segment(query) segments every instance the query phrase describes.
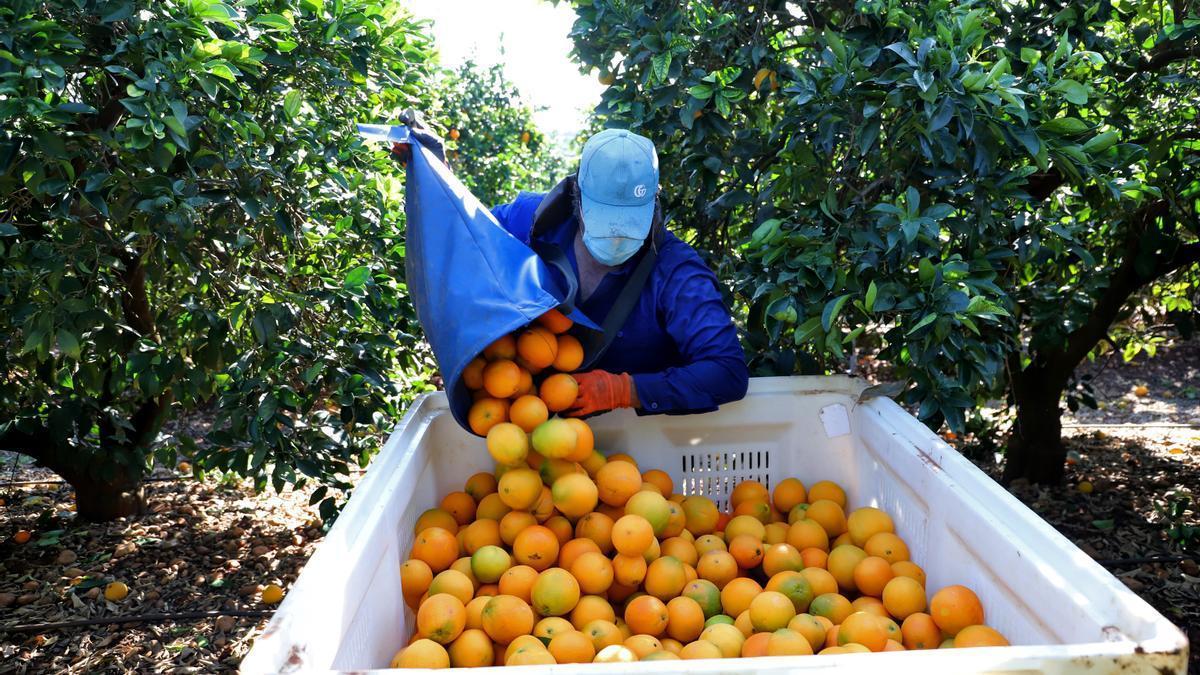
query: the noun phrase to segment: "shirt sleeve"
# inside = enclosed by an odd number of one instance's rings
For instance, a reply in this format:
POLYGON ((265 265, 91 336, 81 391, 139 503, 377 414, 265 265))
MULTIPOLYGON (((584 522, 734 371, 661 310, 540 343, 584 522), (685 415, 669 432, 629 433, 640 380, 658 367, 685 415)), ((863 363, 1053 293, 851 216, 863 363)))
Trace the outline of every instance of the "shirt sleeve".
POLYGON ((512 203, 497 205, 490 210, 492 214, 503 228, 519 240, 527 243, 532 225, 533 216, 544 195, 536 193, 520 192, 512 203))
POLYGON ((669 275, 659 294, 658 307, 667 331, 675 342, 684 364, 655 373, 633 375, 642 413, 695 413, 715 410, 719 405, 744 398, 748 387, 749 373, 731 316, 720 295, 715 274, 697 257, 683 262, 669 275))

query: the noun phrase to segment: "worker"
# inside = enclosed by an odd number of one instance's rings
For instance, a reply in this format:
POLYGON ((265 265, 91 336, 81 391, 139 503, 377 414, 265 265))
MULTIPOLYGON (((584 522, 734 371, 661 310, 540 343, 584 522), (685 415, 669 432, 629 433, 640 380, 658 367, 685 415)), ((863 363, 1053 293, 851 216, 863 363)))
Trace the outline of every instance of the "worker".
POLYGON ((539 238, 561 249, 578 281, 577 307, 594 321, 603 322, 643 256, 653 253, 657 257, 626 320, 591 370, 573 375, 579 384, 579 396, 567 415, 585 416, 620 408, 633 408, 642 413, 702 413, 745 396, 749 374, 733 321, 720 293, 716 277, 693 248, 662 227, 657 153, 651 140, 626 130, 609 129, 593 135, 584 146, 578 172, 568 186, 573 207, 567 217, 544 231, 532 232, 535 213, 547 195, 523 192, 511 203, 495 207, 492 212, 505 229, 528 244, 539 238))

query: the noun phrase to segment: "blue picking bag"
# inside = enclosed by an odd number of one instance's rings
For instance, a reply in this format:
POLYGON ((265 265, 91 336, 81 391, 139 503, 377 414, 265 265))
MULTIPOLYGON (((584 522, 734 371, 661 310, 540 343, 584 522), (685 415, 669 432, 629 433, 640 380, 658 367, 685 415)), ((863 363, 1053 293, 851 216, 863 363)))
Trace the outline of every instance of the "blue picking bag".
MULTIPOLYGON (((567 291, 566 283, 534 251, 503 228, 489 211, 451 172, 446 165, 403 126, 358 125, 359 133, 366 139, 410 145, 411 151, 407 166, 406 201, 406 281, 420 323, 441 369, 453 416, 462 427, 469 430, 468 413, 473 398, 462 380, 463 369, 489 344, 562 304, 567 291)), ((583 331, 600 329, 577 309, 567 314, 583 331)))

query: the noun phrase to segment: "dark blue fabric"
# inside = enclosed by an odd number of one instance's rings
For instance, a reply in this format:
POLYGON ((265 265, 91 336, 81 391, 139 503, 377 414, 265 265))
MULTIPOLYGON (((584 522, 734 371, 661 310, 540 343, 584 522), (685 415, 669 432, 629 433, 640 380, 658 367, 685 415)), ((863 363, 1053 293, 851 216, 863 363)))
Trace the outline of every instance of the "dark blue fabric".
MULTIPOLYGON (((716 277, 689 245, 667 232, 655 266, 639 300, 609 349, 593 367, 616 373, 627 372, 632 374, 643 413, 690 413, 711 411, 721 404, 741 399, 746 394, 749 374, 732 319, 721 298, 716 277)), ((599 324, 603 321, 640 258, 640 254, 604 278, 590 297, 577 303, 580 310, 599 324)), ((512 203, 494 207, 493 212, 500 224, 521 241, 528 242, 535 210, 544 195, 523 192, 512 203)), ((578 226, 573 217, 545 234, 545 240, 560 246, 578 275, 573 243, 578 226)))
MULTIPOLYGON (((425 335, 441 368, 454 416, 463 428, 469 429, 467 417, 472 398, 460 378, 464 367, 491 342, 558 306, 564 293, 558 278, 526 244, 499 226, 495 218, 428 149, 411 139, 406 128, 360 125, 360 131, 370 138, 411 145, 412 152, 407 165, 406 206, 406 282, 425 335)), ((571 316, 579 323, 594 329, 595 324, 577 312, 571 316)))

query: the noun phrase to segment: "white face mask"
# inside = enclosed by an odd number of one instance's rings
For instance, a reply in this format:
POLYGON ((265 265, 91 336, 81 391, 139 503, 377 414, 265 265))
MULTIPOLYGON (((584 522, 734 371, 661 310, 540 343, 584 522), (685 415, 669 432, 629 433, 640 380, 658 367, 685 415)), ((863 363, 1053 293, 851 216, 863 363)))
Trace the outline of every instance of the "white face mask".
POLYGON ((582 241, 595 260, 604 265, 612 267, 620 265, 630 259, 642 246, 645 240, 625 237, 596 237, 588 233, 585 225, 582 241))

